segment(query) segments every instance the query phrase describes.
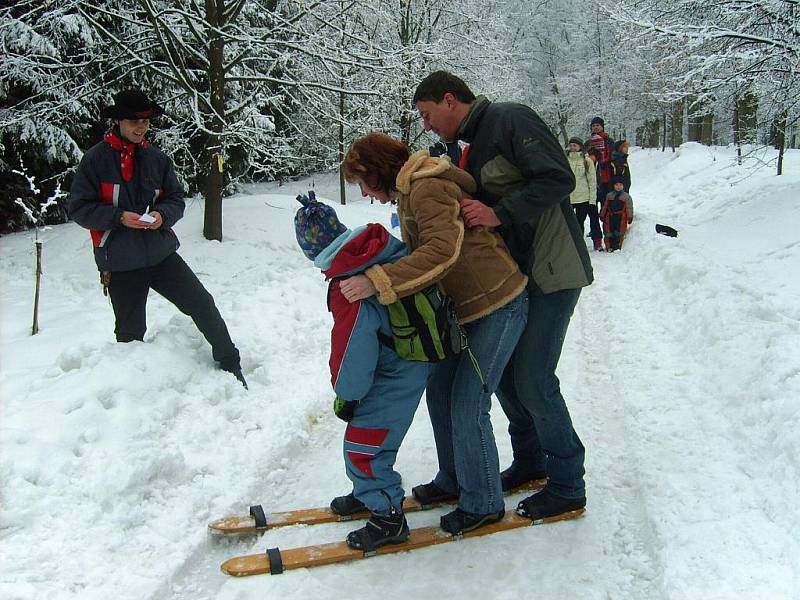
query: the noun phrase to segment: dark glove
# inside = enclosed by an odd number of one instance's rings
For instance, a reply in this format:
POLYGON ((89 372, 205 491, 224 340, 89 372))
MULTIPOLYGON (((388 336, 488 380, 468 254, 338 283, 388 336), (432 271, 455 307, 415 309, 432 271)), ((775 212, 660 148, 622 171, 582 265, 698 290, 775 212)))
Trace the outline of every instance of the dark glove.
POLYGON ((333 411, 338 418, 346 422, 350 422, 354 416, 354 412, 357 402, 353 401, 346 401, 337 395, 333 404, 333 411))

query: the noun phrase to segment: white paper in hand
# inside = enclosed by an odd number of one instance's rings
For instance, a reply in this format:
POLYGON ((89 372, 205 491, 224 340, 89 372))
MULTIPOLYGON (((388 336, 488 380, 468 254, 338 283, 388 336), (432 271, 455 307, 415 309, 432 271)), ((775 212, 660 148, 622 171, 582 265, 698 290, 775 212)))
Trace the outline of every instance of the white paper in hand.
POLYGON ((151 223, 155 222, 156 218, 147 213, 140 215, 139 220, 140 222, 151 223))

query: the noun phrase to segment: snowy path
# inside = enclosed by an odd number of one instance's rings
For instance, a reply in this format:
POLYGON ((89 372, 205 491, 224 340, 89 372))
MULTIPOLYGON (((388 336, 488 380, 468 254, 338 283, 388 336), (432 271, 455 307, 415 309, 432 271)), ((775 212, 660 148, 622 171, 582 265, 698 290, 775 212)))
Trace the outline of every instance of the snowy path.
MULTIPOLYGON (((207 346, 191 322, 153 294, 145 344, 113 344, 111 309, 99 291, 86 233, 71 224, 47 231, 40 334, 29 336, 32 244, 27 234, 0 237, 0 393, 0 596, 5 600, 169 600, 332 599, 374 596, 376 587, 385 599, 579 598, 583 600, 800 600, 800 436, 800 359, 800 248, 795 231, 800 201, 800 151, 789 154, 788 179, 762 173, 748 180, 730 161, 731 151, 688 144, 676 154, 638 151, 631 156, 637 217, 622 253, 592 255, 597 281, 583 292, 571 325, 559 369, 562 389, 587 452, 588 511, 581 519, 342 565, 239 580, 223 576, 218 565, 233 555, 344 539, 353 523, 287 528, 239 541, 208 539, 206 522, 258 502, 275 509, 320 505, 349 489, 341 461, 341 424, 331 413, 327 370, 328 322, 322 277, 295 247, 292 220, 299 183, 290 190, 261 188, 226 201, 226 242, 214 245, 201 239, 202 205, 192 202, 178 228, 183 254, 213 294, 243 354, 250 393, 213 366, 207 346), (676 226, 681 235, 673 240, 653 233, 656 221, 676 226)), ((400 453, 398 466, 407 487, 430 480, 436 466, 432 435, 423 404, 400 453)), ((387 209, 361 200, 336 208, 345 223, 388 222, 387 209)), ((503 467, 511 460, 505 421, 497 405, 492 415, 503 467)), ((412 526, 436 525, 443 509, 409 515, 412 526)), ((317 178, 318 195, 335 194, 336 178, 317 178)))
MULTIPOLYGON (((217 572, 218 565, 232 555, 264 552, 266 547, 282 547, 341 540, 354 525, 348 523, 270 531, 260 538, 250 538, 236 542, 208 540, 169 584, 169 597, 176 599, 237 598, 263 593, 280 598, 337 597, 358 592, 361 581, 366 595, 376 579, 395 573, 389 598, 419 594, 424 597, 446 596, 455 578, 469 591, 459 593, 463 598, 484 598, 484 582, 488 575, 517 589, 528 586, 558 594, 573 585, 572 593, 591 598, 662 598, 662 571, 658 549, 643 499, 638 468, 632 461, 636 439, 620 403, 608 401, 623 394, 625 381, 606 372, 602 354, 607 346, 610 320, 596 318, 617 303, 614 299, 601 308, 595 297, 605 298, 605 293, 586 294, 575 315, 562 362, 562 383, 589 451, 589 510, 583 520, 520 531, 389 557, 383 557, 353 565, 332 566, 303 572, 291 572, 281 577, 256 577, 249 580, 229 580, 217 572), (439 581, 412 576, 433 561, 438 572, 450 574, 439 581), (483 562, 490 556, 502 556, 500 564, 483 562), (591 582, 604 582, 587 595, 586 588, 591 582)), ((310 434, 307 446, 280 484, 285 500, 278 507, 319 505, 348 489, 340 461, 341 426, 335 419, 323 419, 310 434), (319 472, 331 474, 320 482, 314 479, 319 472)), ((426 411, 423 405, 401 452, 399 466, 408 486, 428 480, 433 473, 434 450, 426 411)), ((511 454, 501 411, 495 410, 493 417, 505 465, 511 454)), ((435 525, 442 510, 408 516, 412 525, 435 525)), ((613 268, 611 256, 601 256, 600 270, 613 268)), ((152 599, 165 597, 166 589, 160 589, 152 599)), ((498 588, 496 597, 507 597, 498 588)), ((509 508, 518 497, 507 502, 509 508)))

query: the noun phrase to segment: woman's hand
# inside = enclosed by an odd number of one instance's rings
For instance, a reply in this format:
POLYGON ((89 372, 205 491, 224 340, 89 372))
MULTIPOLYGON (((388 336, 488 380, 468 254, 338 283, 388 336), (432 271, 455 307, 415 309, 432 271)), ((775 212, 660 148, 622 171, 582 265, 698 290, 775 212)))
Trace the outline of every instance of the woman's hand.
POLYGON ((357 275, 344 280, 340 284, 340 288, 346 300, 351 303, 367 298, 376 294, 376 289, 369 278, 364 275, 357 275))
POLYGON ((163 219, 160 211, 149 211, 149 215, 156 220, 149 224, 149 229, 159 229, 163 223, 163 219))
POLYGON ((129 211, 123 211, 120 222, 123 226, 136 229, 159 229, 163 223, 162 215, 157 211, 151 211, 148 213, 154 220, 150 222, 140 219, 141 215, 135 212, 129 211))

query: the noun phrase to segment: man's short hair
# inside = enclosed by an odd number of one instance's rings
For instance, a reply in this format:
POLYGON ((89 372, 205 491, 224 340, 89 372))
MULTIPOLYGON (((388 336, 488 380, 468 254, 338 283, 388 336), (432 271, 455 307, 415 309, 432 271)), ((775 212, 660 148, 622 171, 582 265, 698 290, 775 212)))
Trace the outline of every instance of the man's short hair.
POLYGON ((432 101, 437 103, 442 101, 446 93, 451 93, 460 102, 468 104, 475 100, 475 95, 463 80, 456 76, 446 71, 435 71, 423 79, 417 87, 413 97, 413 104, 422 101, 432 101))

